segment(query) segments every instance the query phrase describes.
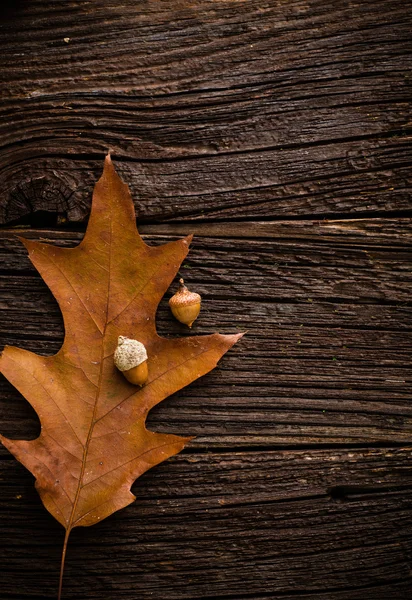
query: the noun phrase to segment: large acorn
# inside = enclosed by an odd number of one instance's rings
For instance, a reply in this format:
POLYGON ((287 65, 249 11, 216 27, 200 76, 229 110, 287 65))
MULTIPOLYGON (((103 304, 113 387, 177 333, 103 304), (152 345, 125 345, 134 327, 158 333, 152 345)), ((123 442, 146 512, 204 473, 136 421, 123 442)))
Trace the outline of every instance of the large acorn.
POLYGON ((173 314, 176 319, 190 328, 195 320, 196 320, 199 314, 201 306, 201 296, 195 292, 191 292, 185 285, 183 279, 179 279, 180 286, 177 292, 169 299, 169 305, 173 314))
POLYGON ((129 382, 135 385, 143 386, 146 382, 148 378, 147 352, 145 346, 139 341, 122 336, 119 336, 118 341, 118 345, 114 353, 114 361, 115 365, 122 373, 129 382))

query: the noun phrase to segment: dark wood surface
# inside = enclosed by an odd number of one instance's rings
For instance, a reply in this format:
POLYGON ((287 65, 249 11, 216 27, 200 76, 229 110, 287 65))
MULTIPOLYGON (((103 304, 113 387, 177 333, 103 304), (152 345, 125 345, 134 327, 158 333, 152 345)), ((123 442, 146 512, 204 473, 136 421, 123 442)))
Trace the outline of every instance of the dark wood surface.
MULTIPOLYGON (((142 233, 149 244, 158 244, 193 232, 196 238, 180 273, 205 300, 195 333, 248 331, 246 336, 224 357, 217 369, 156 407, 148 417, 151 430, 197 436, 183 452, 147 473, 132 487, 138 501, 94 527, 74 530, 69 547, 64 588, 66 600, 409 600, 412 596, 412 350, 411 85, 411 9, 404 1, 200 0, 99 0, 95 2, 22 0, 3 4, 0 9, 0 257, 0 341, 47 355, 56 352, 64 339, 62 316, 49 290, 35 271, 16 235, 74 247, 83 237, 94 183, 101 173, 104 154, 110 147, 116 167, 132 190, 142 233)), ((0 447, 0 600, 55 599, 63 531, 42 506, 29 473, 0 447)), ((35 438, 40 424, 27 402, 3 377, 0 382, 0 431, 13 438, 35 438)), ((165 297, 157 314, 158 332, 167 336, 187 334, 170 316, 165 297)))

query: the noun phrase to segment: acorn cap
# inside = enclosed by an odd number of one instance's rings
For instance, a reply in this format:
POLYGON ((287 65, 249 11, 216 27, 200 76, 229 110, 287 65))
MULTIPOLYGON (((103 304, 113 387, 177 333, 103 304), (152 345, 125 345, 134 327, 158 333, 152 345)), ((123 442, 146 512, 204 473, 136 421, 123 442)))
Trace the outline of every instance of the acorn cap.
POLYGON ((118 341, 118 345, 114 353, 114 362, 117 368, 121 371, 127 371, 143 363, 148 358, 145 346, 139 341, 122 336, 119 336, 118 341))
POLYGON ((180 279, 179 282, 180 286, 177 292, 169 299, 169 303, 170 307, 179 306, 177 307, 188 306, 193 304, 197 304, 201 302, 201 297, 198 293, 192 292, 188 289, 184 283, 184 279, 180 279))

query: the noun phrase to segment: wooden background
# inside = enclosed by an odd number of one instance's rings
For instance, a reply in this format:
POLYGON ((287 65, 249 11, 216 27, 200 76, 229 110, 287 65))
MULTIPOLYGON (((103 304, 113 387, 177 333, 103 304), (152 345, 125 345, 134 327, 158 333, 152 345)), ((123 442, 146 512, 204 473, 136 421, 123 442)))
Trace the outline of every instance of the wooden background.
MULTIPOLYGON (((133 487, 138 501, 92 528, 74 530, 69 546, 64 589, 64 600, 409 600, 412 596, 412 455, 411 164, 411 6, 404 0, 126 0, 68 1, 17 0, 0 4, 0 103, 1 341, 48 355, 57 351, 63 340, 62 317, 50 293, 31 265, 15 233, 67 246, 79 243, 84 231, 94 182, 98 179, 108 147, 135 200, 139 223, 148 243, 160 243, 194 231, 193 248, 181 271, 190 286, 204 297, 204 307, 194 332, 249 332, 224 358, 217 369, 163 403, 150 414, 150 429, 197 437, 184 452, 145 474, 133 487)), ((0 584, 2 600, 55 599, 63 531, 42 506, 30 475, 3 447, 0 451, 0 584)), ((13 438, 33 438, 38 434, 39 422, 27 403, 3 377, 1 381, 0 432, 13 438)), ((178 336, 184 330, 170 318, 165 298, 158 312, 159 333, 178 336)))

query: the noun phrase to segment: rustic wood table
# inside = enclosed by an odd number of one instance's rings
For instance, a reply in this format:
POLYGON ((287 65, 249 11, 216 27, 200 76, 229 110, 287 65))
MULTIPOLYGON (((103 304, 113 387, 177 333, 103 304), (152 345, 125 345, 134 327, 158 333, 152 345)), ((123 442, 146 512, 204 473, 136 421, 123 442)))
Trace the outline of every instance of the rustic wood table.
MULTIPOLYGON (((135 200, 140 230, 150 245, 194 232, 194 244, 181 272, 189 284, 204 297, 204 307, 194 332, 248 333, 223 359, 216 370, 161 404, 149 416, 151 430, 197 436, 183 452, 145 474, 133 487, 138 501, 98 525, 73 531, 67 559, 63 599, 89 600, 409 600, 412 596, 412 449, 411 94, 411 6, 403 0, 261 0, 128 0, 66 1, 18 0, 1 4, 0 41, 1 114, 0 131, 1 342, 49 355, 58 351, 63 339, 63 318, 51 294, 32 266, 16 234, 69 247, 82 240, 94 183, 100 175, 107 148, 135 200)), ((63 529, 43 508, 30 475, 4 448, 0 448, 0 595, 2 600, 56 598, 63 529)), ((5 378, 1 379, 0 432, 14 438, 36 438, 40 426, 34 411, 5 378)), ((166 297, 158 310, 158 331, 165 335, 180 335, 184 328, 170 319, 166 297)))

